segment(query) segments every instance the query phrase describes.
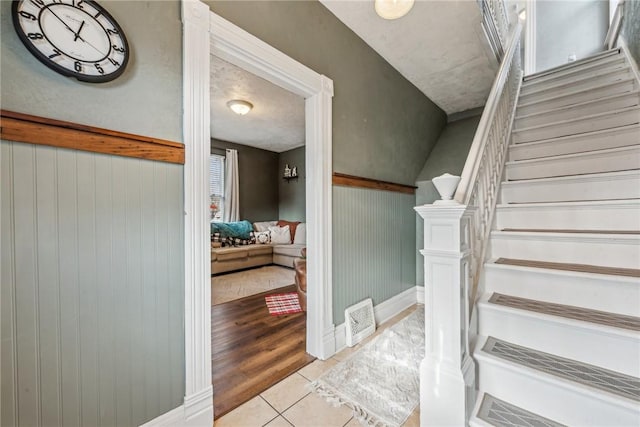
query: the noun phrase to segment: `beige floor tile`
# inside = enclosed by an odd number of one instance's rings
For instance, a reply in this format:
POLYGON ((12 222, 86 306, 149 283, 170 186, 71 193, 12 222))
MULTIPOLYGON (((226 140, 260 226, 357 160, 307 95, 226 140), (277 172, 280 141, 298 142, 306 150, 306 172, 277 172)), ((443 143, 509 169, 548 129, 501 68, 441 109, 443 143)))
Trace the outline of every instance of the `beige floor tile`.
POLYGON ((292 405, 305 396, 310 392, 307 386, 310 381, 298 373, 294 373, 261 394, 262 397, 273 407, 279 412, 283 412, 292 405))
POLYGON ((363 427, 363 425, 354 417, 349 420, 349 422, 343 427, 363 427))
POLYGON ((311 393, 282 414, 290 423, 297 427, 342 427, 349 421, 352 416, 352 410, 345 406, 334 407, 329 404, 323 399, 314 393, 311 393))
POLYGON ((418 406, 409 417, 402 427, 420 427, 420 413, 419 406, 418 406))
POLYGON ((359 345, 357 345, 353 347, 347 347, 342 350, 332 357, 338 361, 342 361, 346 359, 360 349, 362 347, 359 345))
POLYGON ((286 419, 281 416, 279 416, 264 426, 267 427, 292 427, 292 426, 286 419))
POLYGON ((215 427, 259 427, 266 424, 278 416, 278 413, 265 401, 259 396, 257 396, 230 412, 214 422, 215 427))
POLYGON ((338 361, 334 359, 330 359, 323 361, 318 359, 302 368, 297 372, 310 381, 313 381, 320 377, 322 374, 332 367, 336 365, 338 361))

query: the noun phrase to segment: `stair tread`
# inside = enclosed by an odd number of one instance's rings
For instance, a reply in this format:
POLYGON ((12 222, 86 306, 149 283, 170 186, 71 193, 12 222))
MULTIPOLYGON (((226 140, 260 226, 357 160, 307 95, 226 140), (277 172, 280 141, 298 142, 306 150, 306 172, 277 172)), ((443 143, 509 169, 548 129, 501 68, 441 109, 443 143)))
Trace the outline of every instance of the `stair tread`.
POLYGON ((611 86, 619 85, 624 83, 635 82, 635 77, 628 77, 630 78, 623 79, 616 81, 603 84, 595 85, 587 88, 579 89, 569 93, 558 95, 548 97, 543 99, 532 101, 522 103, 518 102, 517 108, 528 107, 534 105, 556 100, 561 98, 570 97, 586 92, 590 92, 596 90, 602 89, 611 86))
MULTIPOLYGON (((529 207, 567 207, 600 206, 633 205, 637 207, 640 206, 640 199, 636 198, 628 198, 624 199, 609 199, 587 200, 563 201, 540 201, 514 202, 502 203, 497 205, 497 209, 506 209, 514 207, 524 208, 529 207)), ((516 182, 509 182, 512 184, 517 183, 521 183, 524 181, 520 181, 516 182)))
POLYGON ((564 64, 524 76, 524 80, 528 82, 534 80, 543 76, 549 75, 562 70, 566 70, 571 68, 578 67, 587 63, 600 60, 611 56, 620 55, 621 53, 620 48, 613 48, 581 59, 573 62, 564 64))
MULTIPOLYGON (((631 68, 627 65, 626 65, 617 69, 609 71, 608 73, 597 74, 593 75, 581 76, 575 79, 571 84, 576 84, 574 83, 582 84, 585 82, 592 81, 596 82, 612 74, 622 73, 631 73, 631 68)), ((561 83, 550 86, 539 88, 533 88, 530 92, 522 93, 521 97, 525 98, 530 96, 539 95, 546 92, 550 92, 551 93, 570 85, 564 82, 559 82, 561 83)), ((627 80, 624 78, 617 80, 613 81, 616 82, 627 80)))
POLYGON ((482 349, 482 352, 497 358, 513 363, 585 386, 610 393, 640 403, 640 378, 635 377, 581 362, 561 357, 497 339, 489 336, 482 349))
POLYGON ((493 426, 500 427, 563 427, 564 425, 548 419, 507 402, 497 398, 487 393, 484 393, 482 401, 477 412, 476 417, 493 426))
POLYGON ((640 317, 625 315, 586 308, 540 301, 496 293, 493 293, 489 299, 489 303, 543 314, 555 316, 608 326, 612 327, 640 332, 640 317))
MULTIPOLYGON (((566 159, 579 158, 599 154, 604 154, 628 151, 636 151, 640 146, 640 144, 635 144, 621 147, 599 149, 576 153, 555 155, 544 157, 530 159, 512 160, 505 162, 506 165, 515 165, 539 162, 544 162, 552 159, 556 160, 561 159, 566 159)), ((626 169, 629 170, 637 170, 637 168, 632 169, 626 169)), ((577 175, 588 175, 586 174, 574 174, 577 175)), ((622 171, 613 171, 617 173, 622 171)), ((564 176, 571 176, 569 175, 561 175, 564 176)))
POLYGON ((542 268, 546 269, 568 271, 585 273, 610 275, 640 278, 640 269, 620 268, 584 264, 561 263, 518 259, 503 258, 499 258, 493 262, 497 264, 517 266, 523 267, 542 268))
POLYGON ((523 82, 523 87, 534 86, 538 84, 549 82, 559 78, 563 78, 578 74, 585 72, 589 72, 595 68, 600 67, 607 67, 617 62, 626 63, 626 57, 623 55, 614 55, 606 56, 598 60, 591 60, 591 62, 587 61, 579 67, 566 67, 567 64, 562 64, 566 68, 543 75, 533 79, 528 80, 526 75, 523 82))
POLYGON ((596 104, 618 98, 638 96, 640 92, 639 90, 632 90, 634 91, 617 94, 605 96, 596 99, 584 101, 574 104, 568 106, 564 106, 553 108, 546 110, 536 112, 523 115, 516 115, 514 120, 530 118, 547 114, 555 113, 566 110, 571 110, 592 104, 596 104))
POLYGON ((636 230, 598 230, 600 229, 592 230, 563 229, 526 229, 504 228, 499 231, 516 232, 531 232, 554 233, 565 233, 588 234, 621 234, 640 235, 640 231, 636 230))
MULTIPOLYGON (((640 111, 640 106, 632 106, 619 109, 602 112, 579 117, 575 118, 562 120, 548 123, 541 124, 513 130, 512 134, 513 133, 525 132, 533 130, 542 128, 568 124, 581 121, 590 120, 596 119, 601 117, 619 114, 635 110, 640 111)), ((607 130, 619 128, 616 126, 611 128, 607 128, 607 130)))
MULTIPOLYGON (((508 148, 517 147, 525 147, 554 142, 559 142, 567 140, 583 138, 601 134, 604 135, 617 132, 628 130, 632 130, 636 127, 640 131, 640 123, 633 124, 627 125, 617 127, 586 132, 578 134, 569 135, 558 137, 541 140, 511 144, 508 148)), ((638 142, 640 145, 640 132, 639 134, 638 142)))
POLYGON ((549 177, 524 179, 507 181, 502 182, 503 185, 516 185, 517 183, 528 182, 534 183, 535 182, 551 182, 573 180, 577 179, 582 181, 585 180, 606 178, 615 177, 624 177, 640 175, 640 169, 629 169, 627 170, 608 172, 589 173, 568 175, 549 177))

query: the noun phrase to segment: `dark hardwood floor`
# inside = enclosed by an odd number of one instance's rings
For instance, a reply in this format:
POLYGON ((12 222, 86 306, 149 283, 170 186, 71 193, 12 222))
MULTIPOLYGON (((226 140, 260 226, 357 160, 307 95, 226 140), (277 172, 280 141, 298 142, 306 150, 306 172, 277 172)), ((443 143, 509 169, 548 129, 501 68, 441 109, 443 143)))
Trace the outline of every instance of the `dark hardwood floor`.
POLYGON ((306 353, 306 313, 278 316, 269 316, 264 297, 273 293, 295 292, 295 286, 292 285, 226 303, 212 306, 212 378, 214 389, 214 407, 216 419, 262 392, 315 359, 306 353))

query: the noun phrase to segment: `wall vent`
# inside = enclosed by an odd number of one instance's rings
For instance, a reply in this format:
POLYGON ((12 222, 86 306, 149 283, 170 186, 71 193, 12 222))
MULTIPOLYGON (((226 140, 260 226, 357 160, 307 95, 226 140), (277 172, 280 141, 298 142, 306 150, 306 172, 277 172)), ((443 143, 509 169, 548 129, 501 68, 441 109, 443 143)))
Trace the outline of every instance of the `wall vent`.
POLYGON ((352 347, 368 336, 374 333, 376 328, 374 313, 373 308, 372 301, 370 298, 345 309, 346 333, 346 342, 347 346, 352 347))

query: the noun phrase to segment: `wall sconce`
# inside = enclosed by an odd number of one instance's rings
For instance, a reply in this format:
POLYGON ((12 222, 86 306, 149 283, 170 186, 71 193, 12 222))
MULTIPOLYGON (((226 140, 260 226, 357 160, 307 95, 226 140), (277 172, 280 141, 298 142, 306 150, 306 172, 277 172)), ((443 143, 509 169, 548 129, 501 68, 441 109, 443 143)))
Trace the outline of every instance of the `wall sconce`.
POLYGON ((295 166, 294 165, 291 169, 288 164, 286 164, 284 170, 283 175, 283 179, 287 181, 287 182, 292 179, 297 179, 298 177, 297 167, 295 166))

